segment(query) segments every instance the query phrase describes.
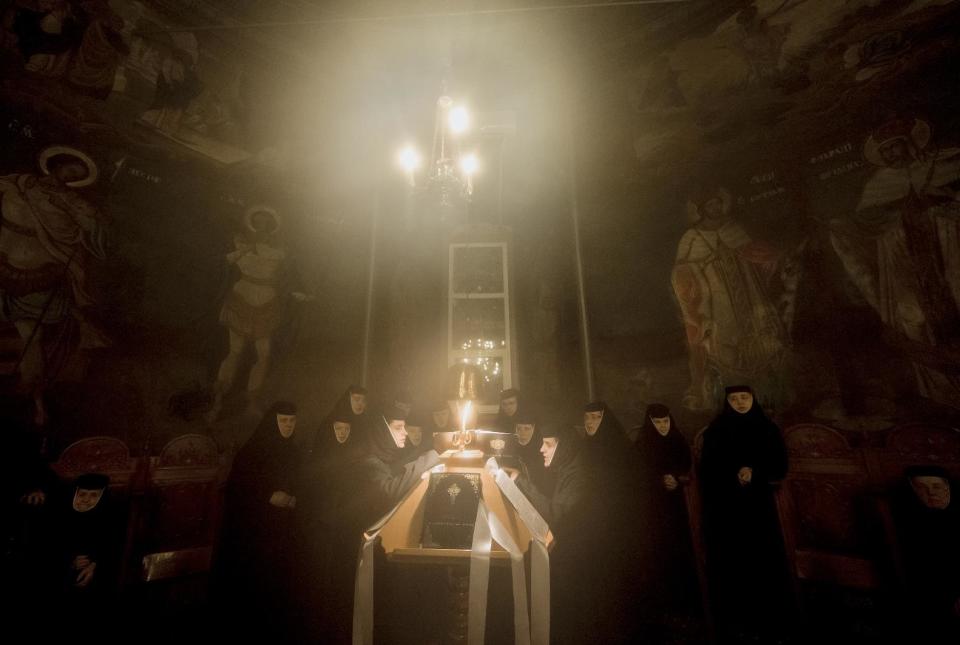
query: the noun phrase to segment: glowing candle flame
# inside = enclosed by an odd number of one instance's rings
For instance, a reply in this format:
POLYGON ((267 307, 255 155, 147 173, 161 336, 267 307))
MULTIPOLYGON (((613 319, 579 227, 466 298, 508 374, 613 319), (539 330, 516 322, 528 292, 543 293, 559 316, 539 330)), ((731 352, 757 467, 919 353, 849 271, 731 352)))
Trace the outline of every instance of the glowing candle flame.
POLYGON ((471 401, 467 401, 463 407, 461 411, 461 431, 465 433, 466 432, 467 420, 470 414, 471 406, 471 401))

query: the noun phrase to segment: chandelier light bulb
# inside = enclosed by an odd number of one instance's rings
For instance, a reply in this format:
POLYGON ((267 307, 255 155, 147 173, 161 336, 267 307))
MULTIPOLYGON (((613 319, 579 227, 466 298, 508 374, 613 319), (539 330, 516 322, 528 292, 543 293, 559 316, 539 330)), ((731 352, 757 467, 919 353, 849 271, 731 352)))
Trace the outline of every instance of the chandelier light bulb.
POLYGON ((479 160, 476 154, 470 153, 460 158, 460 168, 464 175, 470 177, 476 173, 479 168, 479 160))
POLYGON ((409 145, 401 150, 399 154, 399 161, 402 168, 409 173, 411 173, 419 167, 421 162, 421 158, 419 152, 413 146, 409 145))
POLYGON ((470 119, 469 114, 465 107, 461 106, 457 106, 450 109, 448 116, 448 124, 450 131, 454 134, 460 134, 468 130, 470 123, 470 119))

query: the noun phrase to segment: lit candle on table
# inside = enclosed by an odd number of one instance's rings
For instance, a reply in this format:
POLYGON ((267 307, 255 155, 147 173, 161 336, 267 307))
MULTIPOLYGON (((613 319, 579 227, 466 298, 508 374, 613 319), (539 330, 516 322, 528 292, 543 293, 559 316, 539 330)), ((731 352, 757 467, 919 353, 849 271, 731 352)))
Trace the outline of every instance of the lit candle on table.
POLYGON ((466 448, 466 445, 469 443, 467 435, 467 421, 469 417, 471 409, 471 401, 468 400, 461 409, 461 431, 460 442, 461 450, 466 448))

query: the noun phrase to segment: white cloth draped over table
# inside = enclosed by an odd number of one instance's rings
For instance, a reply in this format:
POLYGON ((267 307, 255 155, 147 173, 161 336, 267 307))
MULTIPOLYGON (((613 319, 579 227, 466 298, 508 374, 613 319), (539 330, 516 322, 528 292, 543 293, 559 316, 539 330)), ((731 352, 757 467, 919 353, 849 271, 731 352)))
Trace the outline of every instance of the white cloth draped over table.
MULTIPOLYGON (((468 609, 468 644, 483 645, 485 632, 490 553, 493 539, 510 554, 511 563, 514 610, 515 645, 548 645, 550 616, 549 611, 549 557, 547 546, 549 527, 505 472, 499 469, 494 459, 489 459, 486 465, 487 470, 531 534, 531 596, 532 610, 528 618, 526 579, 523 562, 523 552, 499 517, 492 513, 481 498, 478 506, 471 553, 468 609)), ((365 532, 358 563, 355 591, 353 625, 353 645, 373 645, 373 567, 375 547, 380 532, 408 497, 404 497, 394 508, 365 532)))

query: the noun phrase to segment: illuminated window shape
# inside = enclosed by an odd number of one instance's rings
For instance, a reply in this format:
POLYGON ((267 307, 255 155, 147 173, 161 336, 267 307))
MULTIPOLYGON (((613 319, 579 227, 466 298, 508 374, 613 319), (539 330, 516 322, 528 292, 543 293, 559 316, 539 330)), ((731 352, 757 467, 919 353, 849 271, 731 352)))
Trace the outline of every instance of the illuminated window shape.
POLYGON ((483 374, 484 388, 480 411, 487 413, 497 412, 499 391, 513 386, 511 363, 511 336, 507 242, 451 243, 449 251, 448 333, 448 366, 462 361, 477 365, 483 374))

